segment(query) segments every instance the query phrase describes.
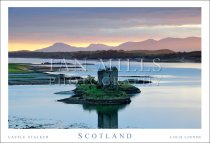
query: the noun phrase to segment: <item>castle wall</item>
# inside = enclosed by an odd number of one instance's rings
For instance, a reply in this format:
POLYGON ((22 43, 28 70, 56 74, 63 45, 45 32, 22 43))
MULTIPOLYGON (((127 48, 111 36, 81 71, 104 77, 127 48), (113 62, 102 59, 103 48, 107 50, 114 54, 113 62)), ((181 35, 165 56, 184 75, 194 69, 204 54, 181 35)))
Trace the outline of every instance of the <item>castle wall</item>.
POLYGON ((108 68, 103 70, 99 70, 98 73, 98 81, 100 86, 104 87, 109 86, 113 88, 117 87, 118 83, 118 71, 116 67, 114 68, 113 69, 113 70, 108 69, 108 68), (104 82, 105 80, 106 82, 106 78, 108 78, 110 82, 109 85, 105 85, 104 82))

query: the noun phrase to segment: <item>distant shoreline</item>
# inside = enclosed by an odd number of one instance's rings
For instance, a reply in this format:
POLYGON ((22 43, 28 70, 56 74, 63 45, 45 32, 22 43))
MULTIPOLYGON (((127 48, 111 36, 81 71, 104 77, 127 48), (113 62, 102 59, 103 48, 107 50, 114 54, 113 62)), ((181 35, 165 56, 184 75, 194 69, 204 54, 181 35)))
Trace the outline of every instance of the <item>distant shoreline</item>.
POLYGON ((95 60, 102 59, 106 60, 111 59, 113 61, 121 59, 122 61, 124 60, 131 59, 134 61, 139 61, 143 60, 145 62, 153 62, 153 59, 158 58, 161 60, 158 62, 167 62, 172 63, 170 62, 181 63, 201 63, 201 51, 183 52, 162 53, 160 53, 159 49, 156 53, 156 51, 133 51, 113 50, 109 50, 107 51, 88 51, 68 52, 33 52, 25 51, 9 52, 9 58, 29 58, 50 59, 72 59, 85 60, 83 59, 91 60, 95 60))

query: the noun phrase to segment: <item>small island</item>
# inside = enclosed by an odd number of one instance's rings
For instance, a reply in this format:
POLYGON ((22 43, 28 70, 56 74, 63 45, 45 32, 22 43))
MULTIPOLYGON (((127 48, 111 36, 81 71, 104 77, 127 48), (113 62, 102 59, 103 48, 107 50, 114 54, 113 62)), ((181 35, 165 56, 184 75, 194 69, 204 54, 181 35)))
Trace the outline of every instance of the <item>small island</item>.
POLYGON ((128 104, 131 102, 130 97, 131 94, 136 94, 142 92, 138 88, 126 82, 122 81, 118 81, 118 69, 115 67, 109 67, 111 68, 106 67, 105 69, 99 69, 98 72, 98 81, 97 81, 92 77, 90 76, 86 79, 78 82, 75 89, 73 91, 75 95, 71 96, 71 97, 59 100, 57 101, 62 102, 69 104, 111 104, 109 105, 116 104, 128 104))

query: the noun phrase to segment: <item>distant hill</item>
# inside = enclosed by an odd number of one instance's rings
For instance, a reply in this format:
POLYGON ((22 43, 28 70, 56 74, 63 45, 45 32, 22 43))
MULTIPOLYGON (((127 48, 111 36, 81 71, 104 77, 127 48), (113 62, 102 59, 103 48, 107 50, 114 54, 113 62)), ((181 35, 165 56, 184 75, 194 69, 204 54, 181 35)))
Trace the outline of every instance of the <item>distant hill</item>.
POLYGON ((72 52, 77 51, 79 51, 77 50, 81 48, 77 48, 64 43, 56 43, 48 47, 37 50, 34 51, 37 52, 72 52))
POLYGON ((86 48, 83 49, 86 51, 91 51, 104 50, 109 50, 115 47, 105 45, 103 44, 91 44, 86 48))
POLYGON ((73 46, 63 43, 56 43, 48 47, 37 50, 34 52, 67 52, 84 51, 88 51, 107 50, 111 50, 109 49, 115 50, 134 51, 143 50, 147 50, 149 51, 154 50, 152 51, 157 50, 166 49, 177 52, 182 52, 197 51, 201 50, 201 38, 197 37, 179 38, 172 38, 168 37, 157 41, 158 40, 149 39, 144 41, 136 42, 129 42, 123 43, 119 45, 114 47, 105 45, 103 44, 91 44, 87 47, 77 47, 73 46))
POLYGON ((120 45, 114 48, 117 50, 119 49, 126 50, 152 50, 167 49, 172 50, 178 52, 178 51, 182 52, 187 51, 185 52, 193 51, 197 51, 201 49, 201 38, 195 37, 190 37, 186 38, 167 38, 156 41, 156 40, 151 39, 139 42, 127 42, 120 45))
POLYGON ((102 44, 91 44, 87 47, 86 48, 82 47, 76 47, 63 43, 56 43, 48 47, 37 50, 34 51, 37 52, 68 52, 83 51, 91 51, 104 50, 108 50, 112 48, 113 47, 102 44))

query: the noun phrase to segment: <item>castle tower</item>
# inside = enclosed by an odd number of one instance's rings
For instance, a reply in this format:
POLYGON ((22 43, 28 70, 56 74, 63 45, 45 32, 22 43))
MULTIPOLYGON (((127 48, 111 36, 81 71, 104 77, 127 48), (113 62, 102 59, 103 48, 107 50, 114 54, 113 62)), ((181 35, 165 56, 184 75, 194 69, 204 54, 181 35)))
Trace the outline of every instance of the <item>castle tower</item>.
POLYGON ((100 86, 105 88, 108 87, 113 88, 117 88, 118 86, 118 69, 116 67, 112 67, 110 68, 106 67, 105 69, 99 69, 98 72, 98 82, 100 86))

